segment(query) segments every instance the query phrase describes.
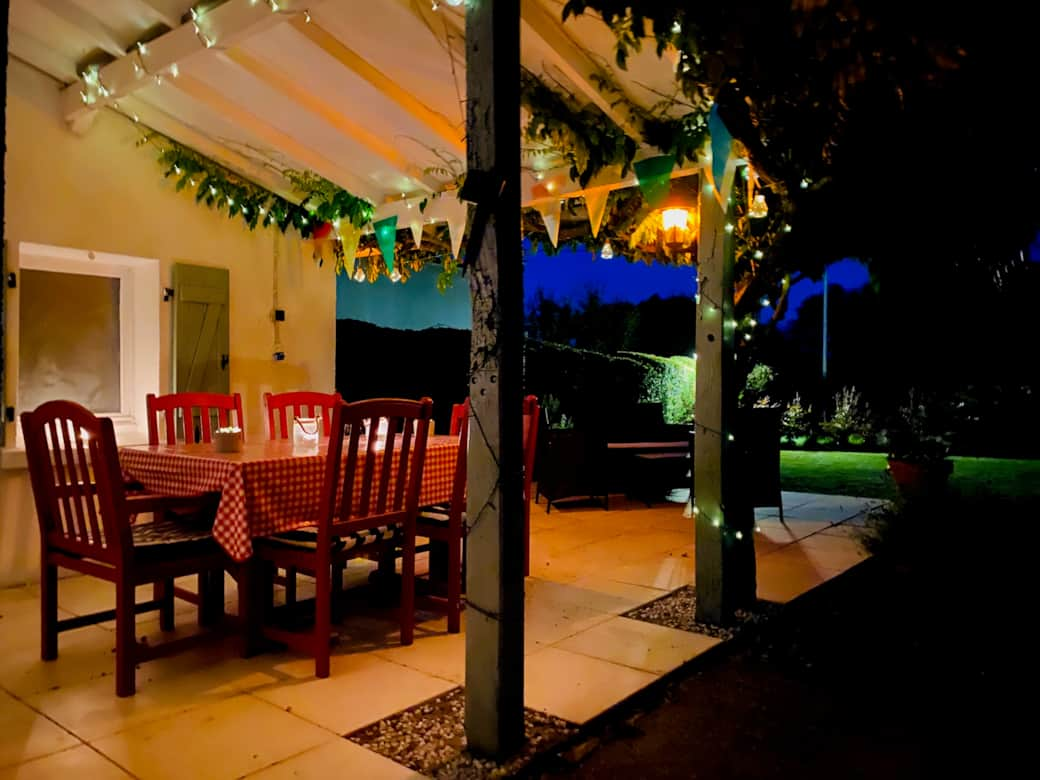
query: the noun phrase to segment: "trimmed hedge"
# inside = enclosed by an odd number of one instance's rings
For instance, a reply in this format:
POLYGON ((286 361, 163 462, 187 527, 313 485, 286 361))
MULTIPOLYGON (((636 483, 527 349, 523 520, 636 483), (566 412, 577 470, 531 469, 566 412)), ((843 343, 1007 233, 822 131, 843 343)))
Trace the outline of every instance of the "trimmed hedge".
POLYGON ((534 394, 543 399, 553 396, 559 405, 556 415, 565 415, 579 428, 598 427, 601 421, 647 402, 662 404, 664 423, 684 423, 692 419, 695 363, 690 357, 663 357, 641 353, 622 353, 612 355, 550 342, 527 340, 525 352, 525 392, 534 394))

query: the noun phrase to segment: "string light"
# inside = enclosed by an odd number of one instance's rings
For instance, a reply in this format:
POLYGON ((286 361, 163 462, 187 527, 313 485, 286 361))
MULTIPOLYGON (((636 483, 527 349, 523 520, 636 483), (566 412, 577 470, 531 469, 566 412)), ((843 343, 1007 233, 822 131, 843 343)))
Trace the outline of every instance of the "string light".
POLYGON ((432 3, 432 10, 436 12, 439 8, 439 4, 437 0, 433 0, 432 3))
POLYGON ((733 233, 734 229, 734 225, 731 223, 727 222, 724 227, 726 233, 733 233))
POLYGON ((174 165, 174 170, 177 175, 181 175, 182 170, 179 165, 174 165))
POLYGON ((764 255, 764 253, 760 250, 756 250, 753 254, 754 258, 757 259, 763 259, 764 255))
POLYGON ((258 212, 261 216, 265 214, 266 209, 262 206, 258 207, 258 212))
POLYGON ((771 304, 770 300, 767 296, 763 296, 760 300, 760 305, 764 307, 769 307, 771 304))
POLYGON ((359 265, 353 276, 354 281, 359 283, 364 282, 366 278, 364 271, 359 265))
POLYGON ((215 196, 217 193, 216 187, 211 185, 209 189, 211 195, 215 196))
POLYGON ((198 184, 197 183, 196 179, 193 177, 189 179, 189 182, 190 186, 194 187, 198 184))
POLYGON ((397 283, 401 281, 402 277, 401 273, 397 267, 395 267, 389 277, 393 283, 397 283))
POLYGON ((712 526, 717 528, 722 526, 721 525, 721 519, 717 517, 712 520, 712 526))
POLYGON ((753 328, 753 327, 757 326, 758 322, 757 321, 754 317, 750 317, 748 321, 749 326, 753 328))
POLYGON ((310 22, 311 24, 311 16, 309 12, 306 8, 303 12, 305 23, 309 24, 310 22))
POLYGON ((600 252, 600 257, 603 259, 611 259, 614 257, 614 253, 609 241, 605 241, 605 242, 600 252))
POLYGON ((786 223, 783 227, 783 232, 788 233, 789 233, 793 230, 792 229, 791 225, 787 224, 786 223))
POLYGON ((681 23, 678 21, 674 21, 670 31, 674 34, 678 34, 681 33, 682 29, 681 23))
POLYGON ((138 52, 142 57, 148 53, 148 49, 146 45, 142 42, 138 41, 136 45, 137 45, 138 52))
POLYGON ((805 189, 809 189, 807 188, 811 185, 808 179, 803 178, 800 182, 800 188, 804 190, 805 189))
POLYGON ((277 0, 268 0, 268 3, 272 12, 278 12, 279 8, 277 0))
POLYGON ((739 540, 743 539, 743 535, 742 531, 738 530, 734 533, 735 539, 739 540))
POLYGON ((173 63, 169 69, 170 74, 175 78, 179 76, 180 71, 177 63, 173 63))
POLYGON ((731 442, 735 440, 735 438, 733 434, 727 434, 727 440, 731 442))
POLYGON ((139 118, 138 114, 134 113, 132 115, 132 119, 134 123, 139 123, 139 118))

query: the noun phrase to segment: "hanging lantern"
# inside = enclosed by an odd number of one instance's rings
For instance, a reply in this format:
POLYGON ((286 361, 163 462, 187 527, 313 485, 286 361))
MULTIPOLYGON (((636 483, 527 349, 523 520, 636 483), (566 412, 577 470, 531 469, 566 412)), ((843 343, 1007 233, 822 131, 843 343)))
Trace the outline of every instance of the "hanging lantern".
POLYGON ((402 275, 396 266, 391 273, 389 278, 393 283, 397 283, 401 281, 402 275))
POLYGON ((763 218, 768 215, 768 206, 765 197, 761 192, 754 195, 749 207, 748 212, 749 217, 757 219, 763 218))
POLYGON ((696 247, 699 230, 698 189, 699 185, 697 177, 690 176, 672 180, 670 192, 658 208, 650 212, 633 233, 629 242, 632 248, 640 246, 646 251, 656 253, 673 261, 691 263, 695 261, 696 247))
POLYGON ((614 253, 609 241, 605 241, 605 242, 600 252, 600 257, 603 259, 611 259, 614 257, 614 253))
POLYGON ((354 281, 360 283, 365 281, 366 277, 365 273, 363 269, 359 263, 353 276, 354 281))

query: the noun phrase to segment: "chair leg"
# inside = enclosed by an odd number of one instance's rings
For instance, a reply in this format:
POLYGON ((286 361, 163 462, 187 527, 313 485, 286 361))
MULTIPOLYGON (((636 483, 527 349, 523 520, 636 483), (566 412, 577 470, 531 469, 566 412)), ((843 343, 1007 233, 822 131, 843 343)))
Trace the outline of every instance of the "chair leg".
POLYGON ((449 633, 460 633, 460 609, 462 565, 462 546, 461 541, 449 542, 448 551, 448 601, 447 624, 449 633))
MULTIPOLYGON (((174 581, 172 577, 153 583, 153 598, 160 602, 159 613, 160 630, 165 631, 172 631, 174 627, 174 581)), ((200 587, 200 596, 203 591, 200 587)))
POLYGON ((297 571, 295 567, 287 567, 285 570, 285 603, 290 606, 295 604, 297 599, 297 571))
POLYGON ((42 660, 54 660, 58 654, 57 601, 57 567, 44 563, 42 567, 41 578, 41 656, 42 660))
POLYGON ((220 623, 224 615, 224 569, 216 569, 199 574, 199 604, 198 621, 200 626, 211 627, 220 623))
POLYGON ((332 587, 330 567, 327 563, 316 567, 315 576, 315 612, 313 642, 313 649, 315 660, 315 675, 319 678, 327 678, 330 673, 330 651, 329 647, 331 630, 332 587))
POLYGON ((407 533, 402 549, 402 567, 400 601, 400 639, 402 645, 409 645, 413 643, 414 635, 415 573, 415 551, 416 543, 414 529, 411 533, 407 533))
POLYGON ((132 696, 135 692, 135 587, 130 579, 124 575, 116 583, 116 694, 120 697, 132 696))
POLYGON ((260 653, 263 642, 263 624, 266 608, 263 597, 264 590, 265 568, 264 562, 254 557, 238 565, 238 609, 239 619, 242 625, 242 637, 241 654, 244 659, 260 653))

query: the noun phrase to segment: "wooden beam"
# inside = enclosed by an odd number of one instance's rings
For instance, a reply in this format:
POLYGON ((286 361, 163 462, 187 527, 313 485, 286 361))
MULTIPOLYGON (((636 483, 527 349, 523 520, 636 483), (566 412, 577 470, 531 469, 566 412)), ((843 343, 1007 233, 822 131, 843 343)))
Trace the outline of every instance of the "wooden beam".
MULTIPOLYGON (((170 66, 177 64, 183 71, 193 57, 208 56, 205 40, 209 40, 214 46, 227 47, 272 25, 284 22, 286 15, 272 13, 267 3, 254 3, 249 0, 229 0, 205 12, 198 22, 198 33, 194 23, 182 24, 147 44, 145 55, 135 49, 99 69, 99 78, 111 93, 108 97, 90 96, 91 102, 84 102, 80 92, 84 90, 83 81, 77 81, 62 91, 62 115, 69 122, 78 114, 104 107, 114 101, 127 97, 143 87, 155 84, 145 75, 169 72, 170 66)), ((306 0, 279 0, 282 11, 303 11, 306 0)))
POLYGON ((69 0, 35 0, 39 6, 64 23, 78 30, 93 40, 100 49, 117 58, 126 54, 126 46, 117 40, 111 30, 106 27, 96 16, 69 0))
POLYGON ((314 19, 309 23, 297 16, 289 23, 299 32, 345 67, 377 89, 381 94, 407 112, 441 139, 451 151, 461 153, 465 150, 464 137, 447 118, 427 106, 410 92, 391 79, 356 52, 341 42, 325 29, 314 19))
MULTIPOLYGON (((522 203, 522 207, 531 207, 554 200, 583 197, 586 193, 618 190, 637 186, 638 180, 634 173, 624 178, 619 177, 620 170, 616 167, 602 172, 593 179, 589 186, 582 188, 574 181, 569 178, 568 167, 545 172, 544 180, 548 181, 558 178, 558 174, 563 174, 564 182, 548 196, 540 197, 527 196, 522 203)), ((674 169, 670 175, 672 179, 680 178, 700 173, 703 165, 698 164, 674 169)), ((530 193, 532 186, 539 182, 532 174, 525 174, 523 178, 522 193, 530 193)))
POLYGON ((465 722, 468 749, 501 757, 513 753, 524 742, 524 562, 525 536, 523 502, 522 403, 523 297, 519 181, 519 0, 471 3, 466 12, 468 185, 472 185, 481 171, 488 176, 486 191, 478 194, 474 225, 482 213, 488 217, 483 239, 467 247, 472 305, 470 396, 472 422, 467 477, 468 558, 467 579, 465 722))
POLYGON ((165 83, 189 96, 288 157, 301 163, 303 167, 323 177, 356 195, 377 203, 382 194, 371 184, 315 151, 309 146, 226 98, 220 91, 206 83, 182 73, 177 79, 168 79, 165 83))
POLYGON ((595 105, 616 125, 637 142, 642 140, 642 130, 623 110, 611 105, 610 101, 596 86, 594 76, 609 76, 563 29, 562 21, 557 20, 538 0, 521 0, 521 15, 524 32, 541 42, 540 49, 544 50, 550 59, 579 90, 584 98, 595 105))
POLYGON ((155 0, 123 0, 129 5, 135 7, 140 15, 152 23, 160 23, 172 30, 181 24, 180 17, 173 14, 165 7, 169 4, 163 4, 155 0))
POLYGON ((141 125, 154 130, 215 161, 247 179, 292 202, 299 202, 299 197, 292 192, 291 186, 280 174, 233 150, 184 123, 143 99, 138 97, 130 97, 119 102, 117 111, 132 121, 135 116, 141 125))
POLYGON ((393 143, 343 114, 336 105, 323 97, 320 91, 301 87, 297 81, 286 76, 284 72, 257 59, 238 47, 233 47, 222 54, 226 59, 310 112, 384 162, 396 176, 410 181, 400 183, 399 190, 410 192, 417 189, 438 190, 439 186, 416 165, 407 159, 393 143))
POLYGON ((738 389, 734 358, 736 331, 734 320, 734 257, 732 236, 724 227, 731 218, 714 194, 702 186, 700 198, 700 238, 698 242, 698 294, 696 333, 697 377, 695 405, 694 476, 696 620, 720 625, 729 621, 736 609, 750 607, 755 597, 754 511, 742 481, 750 477, 739 470, 739 452, 743 445, 736 406, 738 389))
POLYGON ((12 24, 9 29, 8 51, 10 55, 43 72, 62 83, 66 83, 76 78, 76 64, 53 48, 43 43, 28 33, 16 27, 12 24))

